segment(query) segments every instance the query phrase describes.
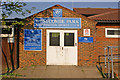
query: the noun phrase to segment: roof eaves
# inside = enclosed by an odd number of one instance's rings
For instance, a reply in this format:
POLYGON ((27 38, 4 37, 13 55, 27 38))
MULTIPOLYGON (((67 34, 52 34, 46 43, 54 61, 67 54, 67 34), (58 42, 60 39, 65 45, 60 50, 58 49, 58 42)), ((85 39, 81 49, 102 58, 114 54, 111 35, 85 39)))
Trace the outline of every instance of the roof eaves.
POLYGON ((99 17, 105 15, 117 12, 118 10, 114 11, 111 11, 103 13, 96 15, 94 15, 87 18, 90 18, 99 17))

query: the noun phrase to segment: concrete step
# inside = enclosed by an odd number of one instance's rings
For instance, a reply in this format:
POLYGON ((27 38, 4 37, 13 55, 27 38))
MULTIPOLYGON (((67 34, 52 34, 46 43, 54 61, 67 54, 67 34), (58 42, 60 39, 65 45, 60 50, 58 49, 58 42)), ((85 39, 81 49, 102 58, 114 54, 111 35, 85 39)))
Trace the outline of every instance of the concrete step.
POLYGON ((44 66, 35 66, 33 70, 33 67, 28 67, 24 69, 24 68, 18 70, 17 72, 17 70, 13 73, 20 74, 25 75, 21 77, 30 78, 102 78, 101 74, 100 73, 96 67, 95 66, 93 67, 88 67, 74 66, 46 66, 48 67, 44 66))

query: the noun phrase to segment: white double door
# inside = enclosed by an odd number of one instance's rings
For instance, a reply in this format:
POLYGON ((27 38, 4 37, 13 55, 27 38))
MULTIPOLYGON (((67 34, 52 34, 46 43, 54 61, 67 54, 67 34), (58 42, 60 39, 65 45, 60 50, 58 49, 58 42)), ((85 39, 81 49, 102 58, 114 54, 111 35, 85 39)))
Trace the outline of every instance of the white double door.
POLYGON ((77 60, 78 62, 77 57, 77 30, 47 30, 47 50, 46 48, 47 52, 46 56, 47 58, 47 65, 77 65, 77 60))

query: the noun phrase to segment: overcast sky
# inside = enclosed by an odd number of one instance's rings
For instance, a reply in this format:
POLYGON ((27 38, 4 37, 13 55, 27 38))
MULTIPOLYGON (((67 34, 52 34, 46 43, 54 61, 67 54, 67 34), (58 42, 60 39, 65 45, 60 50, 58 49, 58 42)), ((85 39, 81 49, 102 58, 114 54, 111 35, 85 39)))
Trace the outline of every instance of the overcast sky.
MULTIPOLYGON (((103 0, 106 1, 110 1, 108 2, 80 2, 81 1, 79 0, 73 0, 73 2, 70 2, 71 1, 69 0, 70 1, 68 2, 40 2, 42 0, 39 0, 39 2, 30 2, 32 0, 29 0, 29 2, 26 2, 28 4, 23 8, 26 9, 31 9, 33 7, 37 8, 31 12, 33 13, 29 14, 26 14, 26 16, 19 15, 15 14, 15 13, 10 16, 9 18, 13 18, 11 19, 16 18, 23 18, 27 17, 31 15, 39 12, 53 6, 57 4, 58 4, 69 9, 73 10, 73 8, 89 8, 87 7, 92 8, 118 8, 118 2, 109 2, 112 1, 116 1, 114 0, 103 0), (78 1, 79 1, 79 2, 75 2, 78 1)), ((94 1, 92 0, 83 0, 86 1, 94 1)), ((64 1, 68 1, 68 0, 64 0, 64 1)), ((36 1, 38 0, 33 0, 36 1)), ((48 0, 43 0, 46 1, 48 0)))

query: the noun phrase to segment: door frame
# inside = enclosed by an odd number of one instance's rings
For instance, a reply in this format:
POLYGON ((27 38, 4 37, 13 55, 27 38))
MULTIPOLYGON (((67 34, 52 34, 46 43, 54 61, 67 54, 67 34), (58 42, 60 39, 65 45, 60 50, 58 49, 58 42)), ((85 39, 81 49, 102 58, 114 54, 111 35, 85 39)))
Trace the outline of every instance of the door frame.
MULTIPOLYGON (((75 66, 78 66, 78 40, 77 36, 78 36, 77 30, 56 30, 46 29, 46 65, 49 65, 47 59, 48 61, 48 55, 47 57, 48 52, 47 49, 48 51, 49 39, 49 34, 47 33, 52 32, 59 32, 63 31, 64 32, 69 32, 67 33, 71 32, 76 33, 76 37, 75 38, 77 44, 76 47, 77 45, 76 52, 76 60, 77 58, 75 66)), ((69 47, 67 46, 63 46, 66 48, 70 48, 70 45, 69 47)), ((60 39, 60 43, 61 41, 63 39, 60 39)), ((61 47, 61 42, 60 45, 61 47)), ((60 34, 61 34, 61 33, 60 32, 60 34)), ((62 33, 62 35, 63 35, 63 34, 62 33)))

